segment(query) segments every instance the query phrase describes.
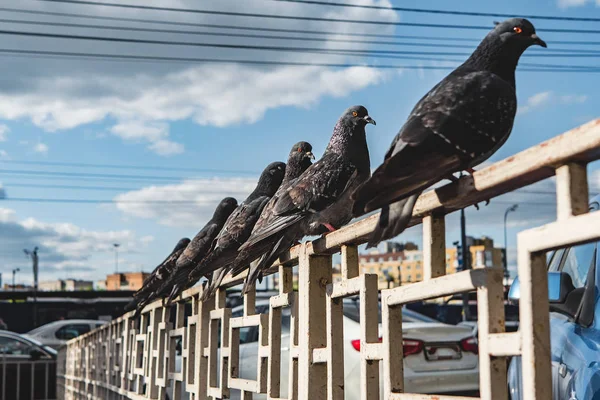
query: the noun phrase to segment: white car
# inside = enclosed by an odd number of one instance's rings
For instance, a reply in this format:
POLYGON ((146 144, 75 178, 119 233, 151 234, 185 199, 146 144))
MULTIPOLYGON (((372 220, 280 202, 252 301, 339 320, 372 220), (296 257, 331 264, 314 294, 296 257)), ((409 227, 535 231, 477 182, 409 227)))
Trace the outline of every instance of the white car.
POLYGON ((58 349, 68 341, 108 323, 107 321, 97 320, 74 319, 70 320, 61 320, 52 322, 41 326, 31 331, 27 332, 24 336, 32 338, 47 346, 58 349))
MULTIPOLYGON (((476 392, 479 388, 478 350, 477 341, 470 327, 449 325, 410 310, 403 308, 404 363, 405 391, 409 393, 453 393, 476 392)), ((360 346, 359 303, 358 298, 344 299, 344 349, 345 399, 360 399, 360 346)), ((256 380, 258 347, 258 327, 241 329, 240 336, 239 361, 240 365, 240 378, 256 380)), ((282 309, 281 395, 287 397, 288 384, 290 309, 282 309)), ((268 313, 269 308, 267 300, 256 303, 256 313, 268 313)), ((243 316, 243 306, 232 309, 232 317, 243 316)), ((380 368, 380 393, 383 392, 382 366, 380 368)), ((239 398, 239 392, 231 390, 231 399, 239 398)), ((266 395, 255 395, 255 398, 266 398, 266 395)), ((379 328, 381 332, 381 322, 379 328)))

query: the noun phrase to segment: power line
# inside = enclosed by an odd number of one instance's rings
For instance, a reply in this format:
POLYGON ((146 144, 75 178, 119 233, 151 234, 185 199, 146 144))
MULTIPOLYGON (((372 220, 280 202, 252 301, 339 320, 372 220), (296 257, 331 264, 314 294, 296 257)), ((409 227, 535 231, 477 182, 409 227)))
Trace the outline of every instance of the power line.
MULTIPOLYGON (((348 43, 371 44, 402 46, 435 47, 441 46, 455 48, 473 49, 473 45, 447 44, 412 42, 397 42, 374 40, 344 39, 306 37, 271 35, 263 35, 244 33, 212 32, 206 31, 196 31, 169 29, 143 28, 102 25, 91 25, 71 23, 23 20, 5 19, 0 19, 0 23, 9 23, 31 25, 39 25, 90 29, 113 30, 137 32, 160 33, 185 34, 207 36, 230 37, 253 38, 275 40, 285 40, 306 41, 325 42, 348 43)), ((438 38, 437 40, 447 39, 449 38, 438 38)), ((415 36, 410 38, 419 38, 415 36)))
POLYGON ((119 164, 105 164, 83 163, 56 162, 42 161, 10 160, 0 160, 0 163, 11 164, 33 165, 54 166, 84 168, 98 168, 121 169, 149 170, 172 171, 207 173, 221 173, 244 174, 260 174, 261 171, 235 170, 214 169, 181 167, 174 167, 162 166, 158 167, 137 165, 119 164))
POLYGON ((69 172, 47 171, 14 170, 1 169, 0 173, 13 173, 29 175, 52 176, 77 177, 100 178, 120 178, 146 180, 179 181, 189 179, 193 178, 187 177, 161 176, 140 175, 110 174, 82 173, 80 172, 69 172))
POLYGON ((391 7, 372 5, 365 5, 331 2, 312 0, 270 0, 273 1, 327 6, 338 7, 344 7, 370 9, 385 10, 431 14, 454 15, 486 17, 500 17, 507 18, 518 17, 532 19, 563 21, 598 22, 600 22, 600 18, 552 16, 544 15, 521 15, 501 13, 472 12, 466 11, 445 10, 433 9, 426 9, 402 7, 391 7))
MULTIPOLYGON (((187 42, 150 39, 140 39, 117 37, 96 36, 68 34, 48 33, 7 30, 0 30, 0 34, 73 40, 84 40, 114 42, 140 44, 150 44, 184 46, 202 47, 228 49, 256 50, 269 51, 282 51, 321 54, 346 56, 350 55, 358 55, 362 56, 367 55, 374 57, 387 58, 383 55, 404 55, 449 56, 468 56, 472 53, 464 52, 454 52, 399 50, 368 50, 340 49, 281 46, 248 45, 238 44, 194 42, 187 42)), ((590 50, 560 49, 555 49, 556 53, 540 53, 528 54, 527 57, 560 57, 564 56, 575 57, 600 57, 600 51, 590 50), (585 53, 571 53, 571 52, 583 51, 585 53), (565 54, 558 53, 563 51, 565 54)))
MULTIPOLYGON (((75 13, 57 12, 33 10, 22 9, 6 7, 0 7, 0 11, 29 14, 38 15, 68 17, 87 19, 124 22, 157 24, 173 26, 186 26, 200 28, 207 28, 237 30, 248 31, 309 34, 320 35, 330 35, 350 37, 367 37, 380 38, 434 40, 447 41, 481 42, 481 38, 450 37, 444 36, 410 35, 385 34, 367 33, 358 33, 329 31, 276 28, 254 27, 224 24, 211 24, 167 21, 152 19, 140 19, 132 18, 103 16, 75 13)), ((552 43, 561 44, 600 45, 600 41, 567 41, 553 40, 552 43)))
POLYGON ((0 200, 1 201, 27 202, 48 203, 67 203, 100 204, 121 203, 144 204, 197 204, 197 201, 191 200, 126 200, 104 199, 78 199, 56 198, 17 198, 7 197, 0 200))
MULTIPOLYGON (((456 66, 426 65, 398 65, 355 63, 337 63, 303 62, 260 60, 234 59, 200 58, 155 56, 147 56, 93 53, 69 52, 34 50, 8 49, 0 49, 0 54, 27 56, 48 57, 77 58, 110 61, 157 62, 214 63, 227 63, 251 65, 276 66, 296 66, 340 68, 363 67, 382 69, 434 70, 452 70, 456 66)), ((592 66, 566 65, 557 66, 555 65, 536 64, 535 68, 530 64, 525 68, 520 68, 520 71, 527 72, 557 72, 570 73, 591 72, 593 73, 600 72, 600 68, 592 66)), ((437 59, 437 61, 453 61, 451 60, 437 59)))
MULTIPOLYGON (((248 13, 199 9, 179 8, 139 5, 80 0, 35 0, 43 2, 75 4, 82 5, 89 5, 155 11, 187 13, 210 15, 218 15, 240 17, 272 19, 287 20, 295 20, 325 22, 334 22, 360 24, 419 27, 430 28, 445 28, 475 30, 491 30, 491 26, 460 25, 446 24, 420 23, 368 20, 362 20, 316 17, 285 15, 257 13, 248 13)), ((542 31, 551 32, 574 33, 590 33, 599 34, 600 30, 566 29, 545 29, 542 31)))

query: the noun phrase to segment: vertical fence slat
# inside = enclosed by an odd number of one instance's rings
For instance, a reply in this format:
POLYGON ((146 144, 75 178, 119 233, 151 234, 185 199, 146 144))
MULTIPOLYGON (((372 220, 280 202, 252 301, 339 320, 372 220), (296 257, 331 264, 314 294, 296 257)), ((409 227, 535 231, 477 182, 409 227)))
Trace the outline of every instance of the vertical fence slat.
POLYGON ((574 216, 582 214, 587 212, 589 208, 588 201, 589 192, 588 192, 587 169, 586 165, 574 163, 569 163, 556 169, 556 184, 557 206, 557 218, 559 221, 574 216))
POLYGON ((506 375, 506 358, 494 357, 489 354, 488 338, 490 334, 501 333, 505 331, 504 291, 502 281, 503 275, 501 270, 497 269, 496 273, 487 281, 487 285, 477 289, 478 314, 479 354, 480 394, 482 400, 504 400, 508 398, 506 375))
POLYGON ((326 316, 325 305, 326 297, 326 285, 331 282, 331 256, 308 255, 306 243, 300 247, 299 264, 299 291, 302 295, 299 300, 299 381, 299 399, 325 399, 327 395, 327 367, 325 363, 313 363, 313 351, 317 348, 322 348, 327 345, 326 328, 326 316))
POLYGON ((423 218, 423 280, 427 280, 444 275, 446 272, 446 260, 445 237, 445 216, 429 215, 423 218))
POLYGON ((526 238, 519 234, 518 267, 520 286, 519 314, 520 318, 519 328, 522 336, 522 357, 523 395, 525 400, 546 400, 552 398, 550 351, 548 286, 546 264, 546 258, 544 253, 529 253, 526 238))

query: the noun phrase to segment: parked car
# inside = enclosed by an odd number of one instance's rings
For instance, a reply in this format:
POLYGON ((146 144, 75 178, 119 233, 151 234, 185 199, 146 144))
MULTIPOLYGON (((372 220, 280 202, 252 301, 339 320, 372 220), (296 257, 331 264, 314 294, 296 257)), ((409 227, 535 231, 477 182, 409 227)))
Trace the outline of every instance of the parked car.
POLYGON ((46 324, 26 333, 25 336, 35 339, 47 346, 58 349, 68 341, 99 327, 107 323, 107 321, 95 320, 74 319, 72 320, 62 320, 56 321, 46 324))
POLYGON ((56 399, 56 365, 57 351, 33 339, 10 331, 0 330, 0 400, 7 400, 39 400, 56 399))
MULTIPOLYGON (((479 388, 478 349, 477 342, 470 327, 448 325, 413 311, 403 308, 404 362, 405 390, 409 392, 424 393, 433 393, 476 392, 479 388)), ((360 345, 359 302, 358 298, 344 299, 344 347, 345 399, 360 399, 360 345)), ((240 346, 239 350, 240 378, 256 380, 258 348, 258 327, 240 329, 240 346)), ((283 397, 287 397, 288 381, 290 318, 290 309, 283 309, 282 316, 281 392, 283 397)), ((256 302, 256 313, 268 313, 269 307, 268 301, 256 302)), ((232 310, 232 317, 239 317, 243 315, 243 307, 238 307, 232 310)), ((232 390, 231 399, 235 398, 240 395, 232 390)), ((380 379, 381 393, 383 392, 383 379, 380 379)), ((263 394, 254 398, 266 398, 263 394)), ((379 374, 382 378, 382 367, 379 374)))
MULTIPOLYGON (((554 251, 547 257, 550 315, 550 326, 553 400, 591 400, 600 398, 600 318, 600 299, 598 295, 600 286, 600 255, 598 251, 598 241, 554 251)), ((508 386, 511 399, 516 400, 523 398, 521 357, 513 357, 508 370, 508 386)), ((517 278, 511 287, 508 299, 517 302, 520 296, 520 285, 517 278)), ((596 196, 591 202, 590 210, 595 213, 600 207, 600 196, 596 196)))

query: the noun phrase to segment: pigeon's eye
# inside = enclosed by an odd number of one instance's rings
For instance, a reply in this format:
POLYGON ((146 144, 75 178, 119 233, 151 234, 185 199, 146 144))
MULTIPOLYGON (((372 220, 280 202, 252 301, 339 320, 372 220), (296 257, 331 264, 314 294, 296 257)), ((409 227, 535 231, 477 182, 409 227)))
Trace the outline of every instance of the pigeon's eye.
POLYGON ((300 148, 299 147, 297 151, 299 152, 302 152, 302 149, 300 148))
POLYGON ((513 29, 514 32, 518 34, 522 33, 522 28, 515 26, 513 29))
POLYGON ((352 114, 355 118, 356 117, 358 116, 358 113, 355 111, 353 111, 352 114))

